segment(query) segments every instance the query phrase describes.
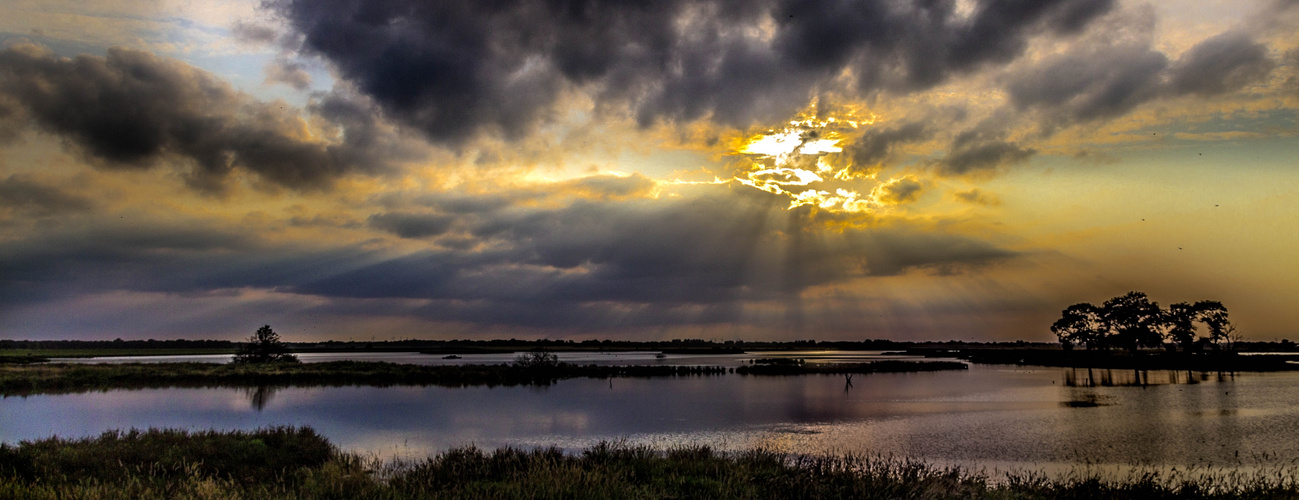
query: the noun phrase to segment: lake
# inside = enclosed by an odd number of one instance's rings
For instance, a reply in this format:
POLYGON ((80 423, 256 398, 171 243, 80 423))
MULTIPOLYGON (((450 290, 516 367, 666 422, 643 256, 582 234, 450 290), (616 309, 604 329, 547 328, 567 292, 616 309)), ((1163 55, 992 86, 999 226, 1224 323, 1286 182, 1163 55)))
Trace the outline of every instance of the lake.
MULTIPOLYGON (((881 454, 977 468, 1058 470, 1075 465, 1177 467, 1207 465, 1242 468, 1292 465, 1299 454, 1299 408, 1295 402, 1299 373, 1239 373, 1234 375, 972 365, 968 371, 857 375, 849 386, 843 376, 762 377, 733 375, 640 379, 572 379, 544 387, 371 387, 152 389, 4 398, 0 403, 0 441, 8 443, 51 436, 87 436, 111 429, 158 427, 244 429, 275 425, 310 425, 343 449, 386 457, 420 458, 457 446, 556 446, 574 451, 605 440, 668 446, 699 443, 730 450, 760 447, 792 452, 881 454)), ((603 364, 656 363, 736 366, 767 354, 655 357, 645 353, 563 353, 565 361, 603 364)), ((467 355, 457 361, 410 353, 378 353, 361 355, 303 355, 304 361, 355 359, 432 363, 508 362, 512 354, 467 355)), ((877 353, 806 352, 777 354, 817 362, 899 359, 877 353)))

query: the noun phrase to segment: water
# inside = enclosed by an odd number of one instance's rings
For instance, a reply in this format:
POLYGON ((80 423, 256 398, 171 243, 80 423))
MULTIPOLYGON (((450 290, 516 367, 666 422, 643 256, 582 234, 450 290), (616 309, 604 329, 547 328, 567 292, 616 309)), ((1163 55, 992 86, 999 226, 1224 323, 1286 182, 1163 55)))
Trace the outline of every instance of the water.
MULTIPOLYGON (((1294 404, 1299 373, 1217 375, 1180 372, 1148 372, 972 365, 970 371, 857 375, 849 388, 843 376, 749 377, 736 375, 647 379, 565 380, 548 387, 398 387, 154 389, 6 398, 0 402, 0 441, 11 442, 52 436, 87 436, 111 429, 160 427, 246 429, 272 425, 309 425, 346 450, 388 457, 420 458, 457 446, 557 446, 574 451, 605 440, 668 446, 699 443, 730 450, 758 447, 801 453, 854 453, 881 454, 977 468, 1048 469, 1084 464, 1107 466, 1290 466, 1299 458, 1299 407, 1294 404)), ((754 355, 655 358, 644 354, 618 354, 621 362, 738 365, 754 355)), ((880 357, 872 353, 791 353, 815 361, 880 357)), ((457 361, 424 355, 424 362, 484 362, 469 356, 457 361)), ((581 354, 602 363, 599 354, 581 354)), ((387 357, 418 356, 391 352, 387 357)))

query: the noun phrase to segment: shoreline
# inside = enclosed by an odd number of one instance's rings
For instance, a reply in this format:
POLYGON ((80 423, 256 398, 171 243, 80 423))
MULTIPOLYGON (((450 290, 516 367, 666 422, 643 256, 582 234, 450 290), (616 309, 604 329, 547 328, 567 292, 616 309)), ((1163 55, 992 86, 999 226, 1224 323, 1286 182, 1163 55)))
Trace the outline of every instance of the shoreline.
POLYGON ((339 361, 312 363, 225 364, 201 363, 41 364, 0 365, 0 396, 71 393, 120 389, 143 389, 178 387, 353 386, 477 386, 549 385, 561 380, 579 378, 627 378, 717 376, 731 374, 746 376, 829 374, 900 373, 966 369, 966 364, 957 362, 884 360, 872 362, 781 367, 779 373, 761 371, 745 373, 746 367, 654 365, 572 365, 563 363, 548 367, 526 367, 514 365, 419 365, 378 362, 339 361))

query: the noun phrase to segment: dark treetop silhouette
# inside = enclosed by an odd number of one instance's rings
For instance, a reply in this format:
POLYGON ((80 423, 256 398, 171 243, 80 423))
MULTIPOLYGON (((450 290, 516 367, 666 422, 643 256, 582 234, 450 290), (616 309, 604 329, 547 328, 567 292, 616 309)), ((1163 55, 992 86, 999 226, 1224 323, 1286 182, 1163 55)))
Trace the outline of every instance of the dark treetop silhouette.
POLYGON ((1236 330, 1228 318, 1226 307, 1219 301, 1201 301, 1193 303, 1177 303, 1164 310, 1156 302, 1150 301, 1145 293, 1133 291, 1122 296, 1109 299, 1099 307, 1089 303, 1074 304, 1063 310, 1062 317, 1050 327, 1066 349, 1081 345, 1089 349, 1125 348, 1134 351, 1143 347, 1157 348, 1163 346, 1166 338, 1187 353, 1211 345, 1215 348, 1225 341, 1231 341, 1236 330), (1205 326, 1209 334, 1208 338, 1199 338, 1196 333, 1196 322, 1205 326))

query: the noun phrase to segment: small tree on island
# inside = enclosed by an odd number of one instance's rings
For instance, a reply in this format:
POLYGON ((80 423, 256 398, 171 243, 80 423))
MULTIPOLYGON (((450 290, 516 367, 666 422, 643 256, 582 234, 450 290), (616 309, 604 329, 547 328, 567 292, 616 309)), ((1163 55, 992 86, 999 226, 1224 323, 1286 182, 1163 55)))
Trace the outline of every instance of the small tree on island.
POLYGON ((234 363, 265 363, 282 362, 295 363, 299 361, 296 356, 290 353, 286 344, 280 340, 279 336, 268 324, 260 328, 248 339, 248 343, 240 346, 233 360, 234 363))

